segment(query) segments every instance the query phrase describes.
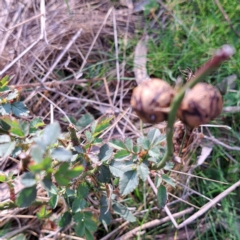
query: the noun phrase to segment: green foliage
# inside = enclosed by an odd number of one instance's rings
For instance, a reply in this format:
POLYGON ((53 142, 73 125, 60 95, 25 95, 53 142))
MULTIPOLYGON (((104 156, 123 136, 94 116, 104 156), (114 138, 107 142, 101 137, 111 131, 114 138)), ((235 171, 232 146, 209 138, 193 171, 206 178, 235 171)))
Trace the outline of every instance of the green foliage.
POLYGON ((43 219, 48 218, 50 217, 51 211, 49 210, 47 210, 46 205, 43 205, 39 210, 37 214, 36 214, 39 219, 43 219))
POLYGON ((77 212, 74 216, 74 221, 76 224, 75 230, 77 235, 81 237, 83 237, 85 234, 85 237, 87 240, 94 239, 92 233, 96 231, 97 227, 96 220, 92 215, 92 213, 88 212, 77 212))
POLYGON ((12 114, 17 117, 24 116, 28 116, 29 112, 27 108, 23 102, 19 101, 18 102, 19 93, 19 89, 15 88, 15 89, 8 87, 9 77, 10 76, 5 76, 4 78, 0 80, 0 116, 3 116, 12 114))
POLYGON ((37 191, 36 186, 37 185, 32 185, 34 186, 24 188, 19 194, 18 199, 17 197, 17 202, 16 202, 19 207, 27 207, 31 205, 32 203, 36 198, 37 191))
MULTIPOLYGON (((109 143, 104 142, 100 135, 110 128, 112 117, 104 117, 94 121, 89 114, 77 120, 78 128, 83 128, 92 123, 85 131, 84 134, 86 140, 83 146, 76 133, 76 128, 69 126, 70 135, 60 140, 61 132, 59 124, 55 122, 46 126, 40 118, 34 118, 30 121, 15 118, 10 115, 10 111, 6 111, 5 115, 0 118, 0 124, 2 135, 0 135, 0 156, 5 157, 9 156, 15 152, 24 153, 25 159, 31 159, 31 163, 28 167, 29 171, 22 174, 21 179, 21 183, 25 186, 18 195, 16 203, 19 207, 27 207, 34 203, 36 199, 38 182, 45 189, 49 197, 49 202, 42 204, 37 213, 37 217, 42 220, 47 219, 51 216, 52 212, 58 205, 60 197, 64 198, 68 206, 66 210, 59 219, 58 225, 63 228, 67 226, 74 220, 76 234, 87 239, 94 239, 93 233, 97 228, 98 222, 102 222, 106 229, 110 223, 113 213, 117 214, 130 222, 136 221, 136 217, 130 212, 126 206, 117 201, 116 197, 110 190, 110 185, 111 181, 118 182, 118 187, 121 195, 126 195, 134 191, 138 186, 140 180, 146 181, 150 171, 154 159, 158 159, 165 150, 160 144, 165 138, 158 129, 151 129, 146 137, 137 138, 137 145, 131 139, 127 138, 123 141, 116 139, 112 139, 109 143), (100 203, 100 213, 99 220, 85 209, 89 207, 88 195, 91 191, 97 195, 100 203), (96 181, 95 186, 89 181, 92 176, 96 181), (94 151, 95 147, 100 151, 94 151)), ((1 173, 0 178, 1 181, 8 181, 8 177, 1 173)), ((4 89, 8 87, 2 83, 4 89)), ((11 106, 6 102, 13 109, 17 105, 11 106)), ((170 180, 165 177, 167 183, 170 180)))
POLYGON ((158 204, 159 208, 163 208, 165 206, 167 199, 167 193, 166 188, 162 185, 160 185, 160 188, 159 186, 157 194, 158 204))

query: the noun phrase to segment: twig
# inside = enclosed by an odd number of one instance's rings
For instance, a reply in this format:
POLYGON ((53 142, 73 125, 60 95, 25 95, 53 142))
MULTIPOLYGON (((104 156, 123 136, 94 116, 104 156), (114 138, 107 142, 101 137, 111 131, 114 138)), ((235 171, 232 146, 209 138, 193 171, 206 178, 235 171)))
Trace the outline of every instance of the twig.
POLYGON ((119 58, 118 41, 117 31, 117 27, 115 11, 114 8, 112 12, 113 17, 113 21, 114 37, 115 52, 116 62, 116 67, 117 79, 117 83, 113 99, 113 104, 115 104, 116 98, 118 93, 120 82, 120 75, 119 58))
POLYGON ((84 59, 83 58, 83 62, 80 68, 79 72, 82 72, 83 68, 84 68, 88 58, 92 50, 93 46, 94 46, 96 41, 99 36, 100 32, 101 32, 104 25, 106 24, 107 20, 111 13, 113 9, 114 8, 110 8, 107 13, 104 20, 97 33, 93 40, 91 45, 84 59))
POLYGON ((42 13, 39 14, 30 18, 26 20, 11 27, 7 29, 2 30, 5 32, 11 30, 24 24, 36 19, 41 17, 42 15, 42 13))
POLYGON ((235 53, 235 49, 232 46, 228 45, 223 45, 221 49, 219 49, 213 57, 204 65, 199 69, 197 71, 193 76, 179 91, 175 96, 171 105, 170 111, 168 116, 167 133, 167 150, 163 158, 160 162, 157 167, 159 169, 164 167, 166 163, 173 155, 173 146, 172 142, 173 132, 173 127, 178 109, 185 94, 186 90, 193 87, 196 84, 202 79, 209 74, 215 70, 220 66, 223 61, 230 59, 231 56, 235 53))
POLYGON ((206 204, 197 212, 187 219, 182 223, 179 226, 178 224, 178 229, 179 229, 189 224, 193 221, 199 217, 207 211, 222 199, 227 196, 230 192, 234 191, 236 188, 240 186, 240 181, 237 182, 223 192, 206 204))
POLYGON ((21 53, 10 63, 1 71, 0 72, 0 77, 3 74, 10 68, 21 58, 35 46, 39 41, 43 39, 43 36, 46 42, 46 38, 45 21, 45 1, 43 0, 41 0, 40 4, 41 18, 41 30, 39 38, 35 41, 26 49, 21 53))
POLYGON ((202 177, 195 175, 194 175, 187 173, 174 170, 170 169, 167 171, 169 171, 181 174, 186 175, 190 177, 193 177, 209 181, 214 182, 221 184, 223 184, 227 185, 229 184, 224 182, 211 179, 202 177))
POLYGON ((6 66, 5 67, 1 72, 0 70, 0 76, 2 75, 10 68, 21 58, 35 46, 41 39, 42 38, 39 38, 34 42, 27 48, 21 53, 12 61, 6 66))
POLYGON ((213 136, 209 137, 204 135, 204 138, 209 140, 213 142, 218 145, 222 146, 228 149, 229 150, 233 150, 240 151, 240 147, 234 146, 230 146, 220 141, 214 137, 213 136))
MULTIPOLYGON (((86 82, 87 84, 88 80, 83 79, 81 80, 74 80, 58 81, 54 80, 50 82, 46 82, 45 85, 48 86, 60 85, 73 84, 80 84, 86 82)), ((13 85, 9 85, 10 88, 14 88, 18 87, 23 88, 30 88, 42 86, 43 84, 39 82, 40 83, 31 83, 21 84, 13 85)))
MULTIPOLYGON (((203 198, 208 200, 209 201, 213 200, 200 193, 185 185, 178 181, 174 180, 174 182, 175 182, 183 188, 185 192, 187 191, 193 193, 202 197, 203 198)), ((219 206, 221 206, 220 203, 219 206)), ((184 196, 184 193, 183 194, 184 196)))
POLYGON ((45 75, 41 81, 41 82, 45 82, 49 76, 55 68, 59 62, 63 57, 68 50, 76 40, 78 38, 82 31, 82 29, 80 29, 80 31, 79 29, 68 43, 66 47, 64 49, 58 56, 54 63, 53 64, 49 69, 47 73, 45 75))
POLYGON ((50 106, 52 105, 58 109, 65 117, 69 123, 69 124, 73 123, 71 121, 65 112, 53 102, 43 94, 39 92, 39 94, 49 102, 50 102, 51 105, 50 106))
MULTIPOLYGON (((148 228, 152 228, 160 225, 164 223, 169 221, 170 219, 170 217, 168 216, 161 219, 156 219, 152 221, 146 223, 141 226, 137 227, 134 229, 125 234, 119 238, 116 239, 119 240, 127 240, 135 236, 137 233, 138 232, 148 228)), ((173 214, 172 217, 177 218, 179 218, 183 216, 192 212, 193 210, 193 208, 189 208, 187 209, 177 213, 173 214)))
POLYGON ((185 201, 185 200, 181 198, 176 196, 173 194, 169 192, 167 193, 174 198, 179 200, 179 201, 189 205, 197 209, 201 209, 195 205, 190 203, 191 202, 185 201))
POLYGON ((41 25, 41 31, 40 38, 45 40, 46 44, 48 44, 48 42, 46 32, 46 15, 45 0, 41 0, 40 5, 41 19, 40 17, 41 25))
POLYGON ((110 238, 110 237, 116 233, 122 228, 129 224, 129 222, 125 221, 127 222, 125 222, 116 228, 111 232, 104 237, 99 240, 106 240, 110 238))
MULTIPOLYGON (((174 213, 173 216, 170 211, 167 206, 166 204, 164 208, 164 209, 173 223, 176 228, 179 229, 186 226, 191 223, 206 212, 207 211, 216 204, 223 198, 227 196, 230 192, 234 191, 236 188, 240 186, 240 181, 238 181, 230 187, 220 194, 203 206, 198 212, 194 213, 194 214, 179 225, 178 225, 173 217, 174 217, 174 213)), ((148 177, 148 181, 156 195, 157 195, 157 190, 154 184, 149 176, 148 177)))
POLYGON ((9 239, 14 236, 18 234, 19 233, 24 232, 26 229, 34 227, 32 226, 34 225, 30 224, 28 225, 27 225, 13 231, 9 232, 0 238, 3 239, 9 239))

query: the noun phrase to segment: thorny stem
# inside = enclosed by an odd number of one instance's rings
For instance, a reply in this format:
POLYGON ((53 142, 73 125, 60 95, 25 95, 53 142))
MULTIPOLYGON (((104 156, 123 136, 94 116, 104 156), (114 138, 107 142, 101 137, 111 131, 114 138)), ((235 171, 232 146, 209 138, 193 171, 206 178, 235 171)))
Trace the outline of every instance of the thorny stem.
POLYGON ((156 168, 159 169, 163 168, 168 160, 173 157, 173 146, 172 142, 173 134, 173 127, 178 109, 185 94, 186 90, 190 89, 191 88, 206 76, 208 75, 219 67, 223 61, 230 59, 233 54, 235 53, 235 49, 232 46, 228 45, 223 45, 207 63, 198 69, 191 79, 183 86, 175 96, 171 105, 170 110, 168 117, 167 132, 167 150, 163 158, 159 163, 156 168))

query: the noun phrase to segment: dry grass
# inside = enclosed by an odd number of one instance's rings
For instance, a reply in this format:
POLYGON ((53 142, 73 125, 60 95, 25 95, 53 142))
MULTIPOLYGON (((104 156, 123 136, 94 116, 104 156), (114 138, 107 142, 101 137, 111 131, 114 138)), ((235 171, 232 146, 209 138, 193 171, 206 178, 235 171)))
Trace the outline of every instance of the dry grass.
MULTIPOLYGON (((0 19, 0 36, 1 40, 0 51, 0 69, 2 70, 30 46, 34 43, 37 43, 9 69, 3 73, 13 76, 11 84, 22 87, 22 91, 25 101, 34 114, 49 119, 50 104, 51 103, 36 93, 41 92, 48 98, 62 109, 68 115, 79 117, 84 113, 89 111, 98 116, 104 114, 108 108, 112 109, 112 105, 107 94, 107 85, 103 78, 98 78, 94 76, 90 79, 84 77, 90 75, 86 69, 90 65, 104 64, 109 61, 109 57, 115 32, 117 31, 118 37, 133 38, 136 25, 141 24, 141 16, 133 15, 128 8, 112 9, 113 5, 109 0, 101 1, 81 1, 69 0, 67 5, 63 0, 55 1, 46 1, 44 21, 45 23, 41 25, 41 16, 40 1, 8 1, 1 1, 0 6, 3 10, 0 19), (42 32, 44 36, 40 41, 41 27, 44 28, 42 32)), ((118 99, 118 103, 115 107, 123 109, 123 103, 119 102, 128 92, 129 82, 121 86, 121 97, 115 89, 119 85, 119 81, 112 81, 109 87, 110 91, 108 95, 115 94, 114 99, 118 99)), ((116 79, 117 74, 115 60, 113 55, 112 63, 112 67, 103 77, 116 79)), ((59 119, 64 116, 56 109, 54 118, 59 119)))

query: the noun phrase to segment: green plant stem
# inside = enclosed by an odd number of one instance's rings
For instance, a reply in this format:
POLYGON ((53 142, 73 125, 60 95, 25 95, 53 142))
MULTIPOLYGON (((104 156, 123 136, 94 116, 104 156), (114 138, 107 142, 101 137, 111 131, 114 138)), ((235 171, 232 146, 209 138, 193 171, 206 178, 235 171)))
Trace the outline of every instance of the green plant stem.
POLYGON ((73 144, 73 146, 79 146, 80 144, 80 142, 77 136, 76 131, 73 125, 71 123, 68 128, 69 134, 70 132, 70 137, 73 144))
POLYGON ((228 45, 224 45, 221 49, 219 49, 213 57, 204 65, 198 69, 194 75, 179 91, 175 96, 171 105, 170 110, 168 117, 167 132, 167 150, 163 158, 159 163, 157 166, 157 169, 160 169, 164 167, 166 163, 169 159, 173 157, 173 146, 172 142, 173 134, 173 126, 176 118, 177 112, 180 106, 181 102, 184 97, 186 90, 190 89, 191 88, 196 84, 201 81, 204 77, 208 75, 219 67, 223 61, 230 59, 230 58, 235 52, 234 48, 228 45))
POLYGON ((79 178, 79 179, 83 179, 88 176, 95 175, 96 171, 97 173, 98 167, 95 167, 94 169, 84 172, 79 178))

